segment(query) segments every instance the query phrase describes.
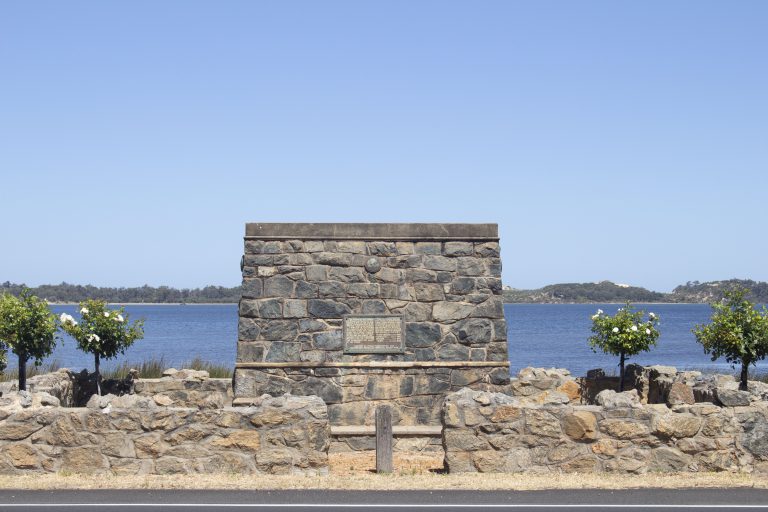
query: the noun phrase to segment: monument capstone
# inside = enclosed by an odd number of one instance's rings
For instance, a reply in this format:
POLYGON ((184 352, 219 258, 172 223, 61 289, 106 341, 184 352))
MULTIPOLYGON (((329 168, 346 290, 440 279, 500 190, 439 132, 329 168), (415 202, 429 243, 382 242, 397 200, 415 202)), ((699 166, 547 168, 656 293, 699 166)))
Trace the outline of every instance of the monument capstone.
POLYGON ((502 303, 501 265, 497 224, 342 224, 248 223, 245 232, 245 252, 241 262, 243 282, 239 313, 238 346, 234 383, 235 403, 243 404, 263 394, 319 395, 327 404, 332 425, 371 425, 376 405, 392 404, 395 425, 439 425, 443 396, 465 387, 490 391, 509 383, 507 339, 502 303))

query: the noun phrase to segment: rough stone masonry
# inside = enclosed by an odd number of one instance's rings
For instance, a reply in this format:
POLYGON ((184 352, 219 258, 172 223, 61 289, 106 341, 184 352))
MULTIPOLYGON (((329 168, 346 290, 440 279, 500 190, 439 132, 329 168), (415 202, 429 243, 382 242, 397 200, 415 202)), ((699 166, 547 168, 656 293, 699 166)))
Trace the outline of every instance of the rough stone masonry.
POLYGON ((391 403, 395 425, 440 425, 440 410, 444 395, 465 387, 492 390, 509 383, 506 327, 502 304, 501 265, 497 224, 246 224, 245 253, 242 260, 243 292, 240 304, 237 359, 234 384, 235 404, 244 404, 263 394, 319 395, 328 405, 330 424, 340 426, 371 425, 377 404, 391 403))
POLYGON ((161 405, 171 398, 159 394, 152 397, 136 395, 92 397, 87 407, 59 407, 59 399, 45 392, 31 393, 25 391, 0 397, 0 474, 59 472, 127 475, 196 473, 281 474, 299 474, 314 475, 327 473, 330 431, 325 404, 318 397, 263 397, 247 407, 177 407, 161 405))

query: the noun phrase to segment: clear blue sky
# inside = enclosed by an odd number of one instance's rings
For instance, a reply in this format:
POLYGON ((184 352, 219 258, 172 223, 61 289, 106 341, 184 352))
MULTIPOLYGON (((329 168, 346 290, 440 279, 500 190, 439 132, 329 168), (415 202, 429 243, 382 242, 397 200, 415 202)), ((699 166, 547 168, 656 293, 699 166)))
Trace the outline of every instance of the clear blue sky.
POLYGON ((164 284, 181 287, 238 284, 245 221, 496 222, 500 225, 505 286, 536 287, 555 282, 614 280, 665 291, 684 281, 746 277, 768 281, 766 221, 768 181, 768 2, 659 1, 655 2, 493 2, 403 1, 297 2, 215 1, 47 2, 21 1, 0 3, 0 280, 36 284, 66 282, 127 286, 164 284))

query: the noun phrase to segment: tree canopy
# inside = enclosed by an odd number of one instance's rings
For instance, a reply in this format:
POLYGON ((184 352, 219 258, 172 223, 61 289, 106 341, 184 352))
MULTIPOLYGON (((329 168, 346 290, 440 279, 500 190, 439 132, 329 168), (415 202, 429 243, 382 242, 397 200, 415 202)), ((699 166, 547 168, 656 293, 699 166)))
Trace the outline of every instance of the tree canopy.
POLYGON ((713 361, 721 357, 733 365, 741 364, 740 388, 747 389, 748 368, 750 364, 754 364, 768 356, 768 310, 764 306, 758 311, 753 303, 745 298, 746 290, 741 287, 726 292, 724 300, 711 304, 712 314, 710 323, 696 326, 693 332, 706 353, 710 355, 713 361))
MULTIPOLYGON (((166 286, 153 287, 146 285, 139 287, 98 287, 90 285, 73 285, 65 282, 57 285, 42 285, 31 289, 36 295, 45 299, 49 302, 76 303, 90 299, 100 300, 112 303, 237 303, 240 298, 241 290, 240 286, 230 288, 218 286, 207 286, 202 288, 188 289, 178 289, 166 286)), ((14 295, 19 295, 24 286, 7 282, 0 284, 0 291, 4 291, 14 295)))
POLYGON ((24 390, 26 386, 26 363, 31 359, 36 366, 42 364, 42 360, 53 352, 57 340, 56 335, 57 327, 54 315, 50 311, 47 302, 33 295, 27 290, 22 290, 18 297, 5 293, 0 297, 0 341, 14 352, 19 357, 19 389, 24 390))
POLYGON ((60 318, 62 329, 73 337, 77 342, 80 349, 94 355, 97 388, 100 395, 100 378, 99 365, 101 359, 110 359, 124 352, 135 340, 143 338, 143 320, 136 321, 130 325, 128 321, 128 315, 123 308, 109 309, 104 301, 94 300, 87 300, 80 303, 80 311, 81 319, 79 323, 71 316, 63 313, 60 318))
POLYGON ((605 353, 620 357, 620 387, 623 391, 625 362, 628 357, 647 351, 656 344, 659 334, 657 329, 658 317, 652 312, 648 314, 648 319, 644 320, 645 311, 634 311, 631 304, 627 302, 625 307, 619 309, 614 316, 607 315, 600 309, 592 318, 592 329, 593 334, 589 339, 589 343, 595 353, 598 349, 605 353))

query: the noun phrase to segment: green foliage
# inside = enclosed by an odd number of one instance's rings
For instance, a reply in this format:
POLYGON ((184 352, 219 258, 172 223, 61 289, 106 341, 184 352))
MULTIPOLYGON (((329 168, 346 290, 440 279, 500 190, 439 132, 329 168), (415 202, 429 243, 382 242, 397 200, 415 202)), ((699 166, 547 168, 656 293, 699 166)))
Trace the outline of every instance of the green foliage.
POLYGON ((110 310, 104 301, 94 300, 87 300, 80 303, 81 320, 78 324, 73 317, 64 313, 60 316, 61 328, 76 340, 80 349, 104 359, 111 359, 119 354, 123 354, 127 348, 131 346, 135 340, 143 338, 143 320, 129 324, 127 315, 122 307, 110 310))
POLYGON ((598 349, 605 353, 627 357, 650 350, 656 343, 659 336, 659 332, 656 327, 659 319, 654 313, 648 313, 648 320, 643 320, 645 311, 633 311, 631 304, 627 302, 626 306, 622 308, 613 316, 606 315, 601 309, 592 317, 592 329, 593 335, 589 339, 590 346, 596 353, 598 349))
MULTIPOLYGON (((189 289, 178 289, 166 286, 154 287, 146 285, 141 287, 127 288, 97 287, 90 285, 75 285, 67 283, 63 283, 56 285, 44 285, 34 288, 34 294, 45 298, 50 302, 75 303, 89 299, 97 299, 112 303, 237 303, 240 298, 241 290, 240 286, 230 288, 218 286, 207 286, 203 288, 189 289)), ((0 285, 0 292, 4 291, 17 296, 25 286, 6 282, 0 285)))
POLYGON ((768 310, 763 306, 761 310, 757 310, 754 304, 745 298, 746 290, 742 288, 737 288, 726 292, 724 300, 711 304, 712 314, 710 323, 705 325, 697 325, 693 330, 697 340, 703 346, 705 353, 710 354, 713 361, 721 357, 733 365, 742 364, 742 387, 746 387, 747 367, 765 358, 768 353, 768 310))
POLYGON ((46 302, 33 295, 27 290, 23 290, 18 297, 4 293, 0 298, 0 341, 26 362, 28 360, 33 360, 36 366, 42 364, 42 360, 53 352, 57 339, 56 335, 57 327, 55 319, 46 302))

